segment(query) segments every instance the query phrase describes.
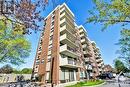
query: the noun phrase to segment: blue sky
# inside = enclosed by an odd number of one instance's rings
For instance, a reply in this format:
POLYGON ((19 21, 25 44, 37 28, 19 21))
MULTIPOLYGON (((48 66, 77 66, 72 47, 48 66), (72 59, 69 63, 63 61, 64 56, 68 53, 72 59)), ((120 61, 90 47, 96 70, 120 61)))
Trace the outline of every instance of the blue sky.
MULTIPOLYGON (((89 38, 97 43, 97 46, 100 47, 101 52, 102 56, 103 59, 105 64, 111 64, 112 66, 113 62, 113 61, 116 57, 117 59, 117 54, 115 54, 116 50, 120 47, 114 44, 117 43, 120 36, 120 27, 118 26, 114 26, 110 27, 106 30, 103 33, 101 30, 101 25, 99 24, 95 24, 91 23, 89 24, 85 24, 84 27, 86 28, 89 38)), ((66 3, 68 6, 72 11, 75 15, 75 20, 78 25, 84 24, 86 20, 87 17, 89 17, 88 10, 92 9, 93 5, 92 0, 68 0, 68 2, 66 3)), ((31 35, 27 36, 29 40, 32 44, 32 48, 31 53, 29 57, 30 58, 26 58, 26 63, 19 66, 14 66, 15 68, 20 69, 25 68, 23 67, 28 67, 32 68, 33 66, 34 59, 36 54, 36 50, 39 38, 39 33, 34 33, 31 35)), ((43 15, 46 16, 53 10, 53 8, 52 4, 49 4, 46 10, 47 11, 44 11, 43 15)), ((60 0, 62 4, 63 1, 64 0, 60 0)))

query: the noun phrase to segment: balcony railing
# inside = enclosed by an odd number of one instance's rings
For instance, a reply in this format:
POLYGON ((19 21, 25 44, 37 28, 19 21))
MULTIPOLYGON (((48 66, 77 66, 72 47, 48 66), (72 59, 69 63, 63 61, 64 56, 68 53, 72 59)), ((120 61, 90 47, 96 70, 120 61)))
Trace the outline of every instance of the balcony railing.
POLYGON ((66 33, 66 34, 61 35, 60 37, 60 41, 65 44, 70 44, 71 47, 78 47, 77 42, 76 44, 76 39, 70 35, 66 33))
POLYGON ((60 66, 62 66, 70 68, 77 68, 78 66, 76 62, 77 61, 72 58, 64 57, 66 58, 61 58, 60 62, 60 66))
POLYGON ((77 50, 68 46, 67 47, 68 50, 76 53, 77 51, 77 50))
POLYGON ((66 18, 62 18, 64 19, 60 20, 60 24, 66 23, 70 28, 74 29, 75 27, 75 25, 66 18))
POLYGON ((71 57, 76 58, 80 55, 77 54, 77 50, 74 48, 70 48, 72 47, 67 46, 67 44, 60 46, 60 52, 63 54, 67 55, 71 57))
POLYGON ((69 59, 68 57, 68 64, 76 65, 76 61, 73 59, 69 59))
POLYGON ((65 7, 63 7, 60 9, 60 13, 63 13, 61 12, 66 11, 71 18, 75 18, 74 17, 70 11, 65 7))
POLYGON ((89 57, 93 56, 92 55, 92 53, 91 52, 86 50, 87 51, 83 51, 84 55, 88 56, 89 57))
POLYGON ((60 30, 61 33, 66 33, 70 34, 73 38, 76 38, 75 34, 74 36, 75 32, 75 29, 71 29, 66 25, 65 25, 61 27, 60 30), (66 30, 66 32, 62 32, 65 31, 66 30))

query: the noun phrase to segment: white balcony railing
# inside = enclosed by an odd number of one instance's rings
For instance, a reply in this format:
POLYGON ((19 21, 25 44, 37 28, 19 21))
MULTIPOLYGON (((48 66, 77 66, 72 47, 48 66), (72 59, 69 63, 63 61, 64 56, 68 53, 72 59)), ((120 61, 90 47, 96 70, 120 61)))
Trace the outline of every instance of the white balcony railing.
POLYGON ((74 34, 74 29, 71 29, 67 28, 67 25, 64 25, 64 26, 60 28, 60 32, 69 34, 71 37, 76 38, 76 36, 74 34))
POLYGON ((77 58, 79 55, 78 56, 77 52, 75 48, 70 48, 72 47, 67 46, 67 44, 60 46, 60 52, 63 54, 70 56, 74 58, 77 58))
POLYGON ((81 44, 82 43, 86 41, 85 38, 81 40, 81 44))
POLYGON ((85 44, 81 46, 84 48, 88 47, 87 46, 87 44, 85 44))
POLYGON ((60 36, 60 41, 65 44, 69 44, 68 45, 75 48, 76 47, 78 47, 78 44, 77 46, 76 41, 74 37, 71 37, 71 35, 69 35, 66 33, 60 36))
POLYGON ((85 35, 83 34, 81 34, 80 37, 85 37, 85 35))
POLYGON ((79 66, 77 65, 75 60, 74 59, 70 59, 66 57, 67 58, 61 58, 60 62, 60 66, 68 67, 73 68, 75 67, 76 68, 79 66))

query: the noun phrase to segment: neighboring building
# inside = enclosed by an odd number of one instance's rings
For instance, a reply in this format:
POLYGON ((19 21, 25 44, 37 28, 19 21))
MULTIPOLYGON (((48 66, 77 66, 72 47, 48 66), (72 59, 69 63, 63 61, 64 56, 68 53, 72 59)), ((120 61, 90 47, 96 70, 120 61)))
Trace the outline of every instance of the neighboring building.
POLYGON ((82 25, 78 27, 74 21, 74 15, 70 10, 66 4, 65 3, 63 4, 58 6, 46 17, 45 21, 45 25, 39 41, 39 42, 35 59, 33 69, 32 80, 38 78, 38 80, 44 83, 51 83, 56 84, 69 82, 74 81, 78 81, 82 79, 90 78, 91 77, 96 76, 100 73, 98 73, 97 63, 95 59, 93 48, 91 41, 88 38, 87 33, 82 25), (95 73, 96 71, 96 75, 95 73))
POLYGON ((19 82, 17 81, 19 76, 23 76, 24 78, 21 80, 26 80, 24 81, 29 80, 30 80, 31 76, 31 74, 0 74, 0 84, 3 83, 1 84, 6 83, 15 82, 19 82))
POLYGON ((104 72, 112 72, 113 70, 112 66, 110 65, 104 65, 104 72))

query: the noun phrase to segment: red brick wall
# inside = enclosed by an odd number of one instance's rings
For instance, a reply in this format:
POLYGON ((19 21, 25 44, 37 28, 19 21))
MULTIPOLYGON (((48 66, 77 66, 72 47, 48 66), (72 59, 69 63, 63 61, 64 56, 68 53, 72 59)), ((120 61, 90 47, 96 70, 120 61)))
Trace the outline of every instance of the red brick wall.
POLYGON ((42 76, 42 82, 46 82, 45 81, 46 67, 48 55, 48 53, 49 41, 50 35, 51 21, 51 17, 48 17, 46 21, 45 29, 44 34, 44 38, 42 40, 43 42, 42 47, 42 51, 40 61, 38 72, 38 74, 42 76), (43 64, 41 63, 42 59, 44 59, 44 63, 43 64))
POLYGON ((52 54, 51 56, 53 59, 52 63, 53 61, 53 66, 51 67, 52 69, 51 68, 52 72, 51 70, 52 76, 52 83, 57 84, 59 83, 59 58, 60 44, 60 22, 59 24, 60 20, 60 17, 59 19, 60 15, 59 10, 58 8, 55 12, 55 16, 54 21, 55 19, 54 24, 54 30, 53 34, 52 49, 52 54))

